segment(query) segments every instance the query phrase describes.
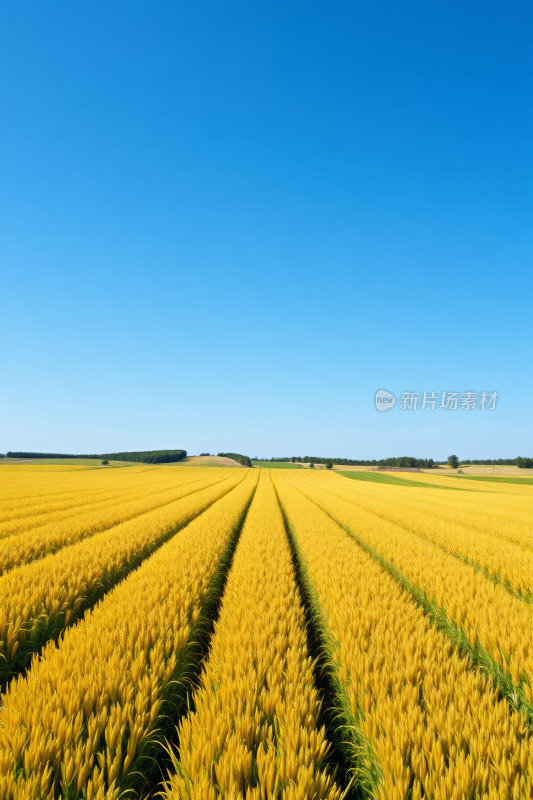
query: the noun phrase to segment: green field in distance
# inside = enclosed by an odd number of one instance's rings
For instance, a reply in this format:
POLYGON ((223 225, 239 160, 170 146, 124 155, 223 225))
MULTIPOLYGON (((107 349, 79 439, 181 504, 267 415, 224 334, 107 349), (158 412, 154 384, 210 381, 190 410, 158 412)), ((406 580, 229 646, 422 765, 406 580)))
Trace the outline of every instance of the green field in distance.
POLYGON ((518 476, 514 477, 508 476, 489 476, 459 475, 454 474, 446 477, 456 478, 460 480, 471 480, 484 481, 522 485, 533 485, 533 477, 523 477, 518 476))
POLYGON ((260 461, 251 460, 254 467, 270 468, 279 469, 304 469, 300 464, 294 464, 291 462, 280 462, 260 461))

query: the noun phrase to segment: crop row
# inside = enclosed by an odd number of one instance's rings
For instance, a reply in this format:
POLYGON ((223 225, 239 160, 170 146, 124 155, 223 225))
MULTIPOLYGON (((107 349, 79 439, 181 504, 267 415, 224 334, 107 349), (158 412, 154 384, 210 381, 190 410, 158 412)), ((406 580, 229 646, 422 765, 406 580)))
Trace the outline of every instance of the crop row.
POLYGON ((149 780, 154 751, 170 718, 179 713, 185 701, 187 683, 198 657, 198 647, 221 591, 238 533, 256 484, 256 475, 244 473, 246 478, 169 542, 85 615, 84 619, 45 647, 41 659, 34 657, 28 675, 11 681, 4 696, 0 720, 0 796, 5 800, 50 800, 54 797, 116 800, 122 792, 149 780))
MULTIPOLYGON (((102 474, 95 471, 83 472, 77 476, 76 488, 70 486, 71 491, 50 497, 42 498, 29 487, 23 498, 5 500, 0 503, 0 511, 2 518, 0 525, 0 535, 7 535, 59 519, 80 509, 118 498, 125 498, 146 492, 153 488, 164 487, 198 477, 201 471, 192 467, 190 471, 153 470, 147 473, 131 468, 125 475, 125 470, 113 470, 102 474), (94 479, 95 474, 100 476, 99 482, 94 479), (88 475, 92 480, 88 481, 88 475)), ((58 476, 54 476, 59 486, 63 485, 63 481, 57 481, 58 476)))
POLYGON ((422 475, 411 472, 403 473, 402 478, 408 481, 419 482, 420 480, 429 482, 433 486, 457 486, 469 492, 476 492, 483 496, 488 492, 493 492, 501 496, 506 494, 514 496, 513 502, 523 498, 531 497, 531 491, 527 482, 516 475, 512 477, 493 478, 477 474, 464 475, 462 478, 448 473, 439 471, 430 473, 426 472, 422 475))
POLYGON ((201 469, 192 467, 187 471, 152 467, 148 472, 138 466, 126 469, 109 470, 79 469, 72 481, 67 484, 65 476, 52 473, 49 481, 55 484, 57 492, 43 497, 35 487, 25 487, 23 497, 16 497, 14 491, 0 502, 0 511, 2 515, 2 525, 19 517, 27 519, 29 524, 40 524, 38 518, 42 515, 50 517, 56 512, 68 511, 117 497, 127 497, 150 488, 164 487, 199 477, 202 473, 201 469))
MULTIPOLYGON (((412 486, 387 485, 386 490, 383 484, 339 479, 336 474, 305 472, 305 478, 309 481, 336 492, 345 497, 350 497, 369 504, 387 498, 390 512, 394 509, 415 515, 419 512, 428 516, 428 523, 437 520, 487 534, 499 541, 512 542, 528 549, 533 549, 531 522, 533 511, 533 494, 528 486, 518 486, 516 493, 503 493, 501 485, 484 485, 478 492, 468 488, 458 479, 440 479, 447 482, 447 491, 428 488, 417 488, 415 481, 412 486)), ((469 482, 466 486, 471 487, 474 482, 469 482)), ((407 480, 407 473, 401 480, 407 480)), ((429 477, 424 475, 424 482, 429 477)))
POLYGON ((529 797, 533 792, 533 741, 523 715, 513 712, 482 673, 473 671, 467 657, 452 649, 449 639, 433 627, 422 611, 377 562, 347 536, 344 530, 298 489, 306 483, 277 475, 274 480, 286 517, 316 591, 335 643, 334 655, 337 669, 350 701, 351 711, 377 754, 385 782, 371 791, 375 796, 395 798, 516 797, 529 797))
MULTIPOLYGON (((215 800, 219 797, 338 800, 346 787, 351 796, 397 800, 481 798, 533 798, 531 608, 451 553, 427 501, 420 501, 412 514, 395 487, 362 493, 337 475, 262 471, 222 473, 177 474, 173 485, 179 498, 0 577, 0 637, 0 681, 16 673, 47 640, 40 659, 34 655, 26 675, 10 680, 0 710, 0 798, 8 800, 117 800, 124 791, 143 796, 161 779, 164 736, 178 743, 167 748, 173 764, 163 790, 167 800, 215 800), (221 607, 201 677, 196 683, 220 600, 221 607)), ((448 523, 456 542, 468 541, 466 525, 456 530, 448 523)), ((486 541, 480 525, 470 538, 486 541)), ((153 489, 166 485, 162 474, 153 489)))
POLYGON ((63 549, 36 562, 26 564, 3 575, 0 579, 0 657, 0 682, 22 668, 29 653, 36 651, 45 641, 55 636, 142 561, 168 538, 229 491, 244 478, 247 472, 235 470, 229 473, 225 480, 97 534, 86 540, 63 549))
POLYGON ((184 718, 179 727, 179 752, 174 761, 175 769, 166 786, 166 800, 186 800, 192 797, 244 797, 255 800, 275 798, 307 798, 338 800, 341 793, 323 764, 329 748, 324 729, 319 724, 320 704, 314 682, 312 661, 307 648, 304 612, 299 598, 283 521, 269 473, 263 471, 240 538, 200 686, 193 700, 194 713, 184 718))
POLYGON ((2 466, 2 485, 0 489, 0 509, 7 509, 20 504, 24 505, 30 497, 35 502, 78 496, 80 492, 101 490, 108 491, 110 474, 113 482, 119 480, 119 474, 126 478, 127 473, 143 474, 156 473, 157 467, 130 467, 122 469, 105 469, 89 467, 67 466, 24 466, 23 470, 18 466, 2 466))
POLYGON ((478 643, 502 672, 510 678, 523 701, 531 705, 533 698, 533 645, 531 637, 533 619, 531 606, 517 599, 502 586, 488 581, 483 573, 475 570, 433 544, 401 527, 316 487, 308 488, 301 487, 324 510, 358 539, 366 543, 401 571, 411 583, 421 588, 431 602, 444 611, 472 645, 478 643))
POLYGON ((187 481, 174 479, 131 494, 125 498, 108 500, 89 510, 74 510, 69 513, 67 519, 55 520, 52 514, 48 523, 0 540, 0 576, 22 564, 28 563, 67 546, 71 546, 99 532, 104 531, 155 509, 160 508, 188 495, 226 479, 228 474, 223 470, 213 470, 213 475, 202 474, 187 481))
MULTIPOLYGON (((521 537, 527 541, 527 545, 507 540, 493 531, 473 530, 466 525, 451 521, 441 508, 423 509, 419 504, 409 504, 404 491, 399 499, 389 488, 372 496, 363 492, 354 492, 351 486, 345 487, 344 482, 338 481, 320 486, 316 481, 311 485, 322 491, 326 490, 351 503, 363 512, 368 512, 424 538, 471 565, 483 569, 489 577, 501 582, 517 595, 527 601, 533 601, 533 550, 531 546, 531 532, 524 532, 521 537)), ((466 504, 461 496, 461 502, 455 501, 455 507, 461 508, 466 504)), ((520 529, 514 529, 517 537, 520 529)))

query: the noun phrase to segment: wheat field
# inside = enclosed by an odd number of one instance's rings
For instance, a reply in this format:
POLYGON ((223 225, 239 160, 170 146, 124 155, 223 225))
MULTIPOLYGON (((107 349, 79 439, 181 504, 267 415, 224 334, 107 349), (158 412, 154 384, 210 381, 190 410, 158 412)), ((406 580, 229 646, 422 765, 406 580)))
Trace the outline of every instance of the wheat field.
POLYGON ((231 800, 376 798, 380 800, 533 798, 533 486, 424 475, 422 484, 410 475, 400 484, 356 481, 330 471, 139 465, 116 471, 80 466, 3 466, 0 505, 0 800, 111 800, 158 797, 168 800, 231 800))

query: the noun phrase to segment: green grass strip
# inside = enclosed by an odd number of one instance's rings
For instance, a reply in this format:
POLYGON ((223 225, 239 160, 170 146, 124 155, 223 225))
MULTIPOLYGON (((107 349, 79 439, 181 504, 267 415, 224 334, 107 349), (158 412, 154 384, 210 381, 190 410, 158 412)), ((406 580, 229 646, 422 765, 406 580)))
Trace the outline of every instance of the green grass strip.
MULTIPOLYGON (((516 685, 478 640, 471 642, 467 634, 454 619, 449 619, 446 609, 436 604, 421 587, 411 581, 400 569, 395 566, 383 555, 348 526, 328 513, 325 509, 320 509, 342 528, 345 532, 407 591, 420 606, 436 627, 448 637, 453 646, 469 656, 473 666, 482 670, 490 675, 497 690, 509 703, 512 708, 525 716, 529 727, 533 730, 533 706, 527 701, 523 686, 529 684, 528 676, 523 674, 516 685)), ((512 655, 501 653, 506 660, 510 660, 512 655)), ((313 501, 320 508, 319 504, 313 501)))
POLYGON ((476 491, 461 487, 437 485, 424 482, 406 479, 388 474, 377 472, 338 471, 335 471, 336 474, 355 480, 385 484, 396 485, 414 488, 424 488, 439 489, 455 491, 476 491))
POLYGON ((284 521, 295 572, 296 582, 302 599, 307 626, 309 651, 315 663, 315 679, 323 700, 322 712, 325 718, 327 735, 334 748, 332 755, 337 759, 337 780, 345 786, 345 798, 364 800, 375 797, 375 792, 384 777, 376 755, 369 741, 360 728, 359 719, 352 714, 348 693, 341 680, 335 657, 338 645, 331 633, 321 605, 318 593, 309 572, 305 558, 300 548, 296 532, 290 524, 278 495, 278 500, 284 521))
POLYGON ((454 474, 445 477, 455 478, 461 480, 480 481, 512 484, 519 485, 533 485, 533 478, 526 477, 494 476, 481 475, 477 476, 471 475, 460 475, 454 474))

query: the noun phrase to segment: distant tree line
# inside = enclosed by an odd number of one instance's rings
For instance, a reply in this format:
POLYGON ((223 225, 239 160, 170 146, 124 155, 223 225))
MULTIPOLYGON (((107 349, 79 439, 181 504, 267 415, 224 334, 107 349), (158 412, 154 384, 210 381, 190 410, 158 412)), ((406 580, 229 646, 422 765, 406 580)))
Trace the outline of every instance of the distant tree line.
POLYGON ((115 453, 109 453, 98 456, 111 460, 150 463, 166 463, 179 461, 187 457, 187 451, 180 449, 176 450, 167 450, 139 451, 115 453))
MULTIPOLYGON (((9 458, 47 459, 60 458, 72 458, 103 459, 147 463, 165 463, 179 461, 187 457, 186 450, 171 450, 138 451, 100 454, 76 454, 54 453, 22 452, 8 451, 6 455, 9 458)), ((433 468, 441 464, 446 464, 450 461, 435 461, 431 459, 421 459, 406 456, 389 458, 377 460, 359 460, 353 459, 309 456, 300 457, 275 457, 263 460, 273 462, 311 463, 328 465, 328 461, 338 465, 433 468)), ((518 457, 511 459, 457 459, 457 465, 516 466, 520 468, 533 468, 533 458, 525 457, 518 457)), ((218 453, 218 456, 230 458, 248 467, 252 466, 251 459, 247 456, 235 453, 218 453)), ((209 455, 207 452, 200 455, 209 455)))
POLYGON ((517 457, 513 459, 483 459, 473 460, 461 459, 460 465, 477 465, 500 466, 516 466, 520 468, 533 468, 533 458, 521 457, 517 457))
POLYGON ((343 458, 319 457, 307 455, 303 457, 282 457, 267 459, 272 462, 276 461, 281 462, 304 463, 323 464, 327 466, 329 462, 339 465, 360 466, 388 466, 407 467, 430 468, 436 467, 440 463, 447 463, 445 462, 437 462, 432 459, 420 459, 406 456, 402 457, 396 457, 378 460, 360 460, 343 458))
POLYGON ((521 468, 533 468, 533 458, 519 457, 512 459, 487 459, 475 460, 463 459, 459 460, 457 456, 450 456, 448 460, 436 461, 431 458, 427 459, 404 456, 375 460, 362 460, 342 458, 335 458, 317 457, 307 455, 303 457, 275 457, 261 460, 273 462, 309 463, 318 464, 327 464, 331 462, 338 465, 361 466, 377 466, 426 468, 435 468, 441 465, 450 464, 450 459, 453 459, 453 465, 458 466, 470 465, 509 466, 517 466, 521 468))
POLYGON ((218 453, 218 457, 223 457, 232 459, 243 465, 249 467, 253 467, 251 459, 247 456, 241 454, 231 453, 218 453))
POLYGON ((48 459, 59 458, 84 458, 149 463, 160 463, 173 462, 181 460, 187 456, 187 451, 180 449, 178 450, 168 450, 140 451, 98 454, 85 454, 81 455, 77 454, 40 453, 22 452, 8 452, 6 457, 17 458, 44 458, 48 459))

